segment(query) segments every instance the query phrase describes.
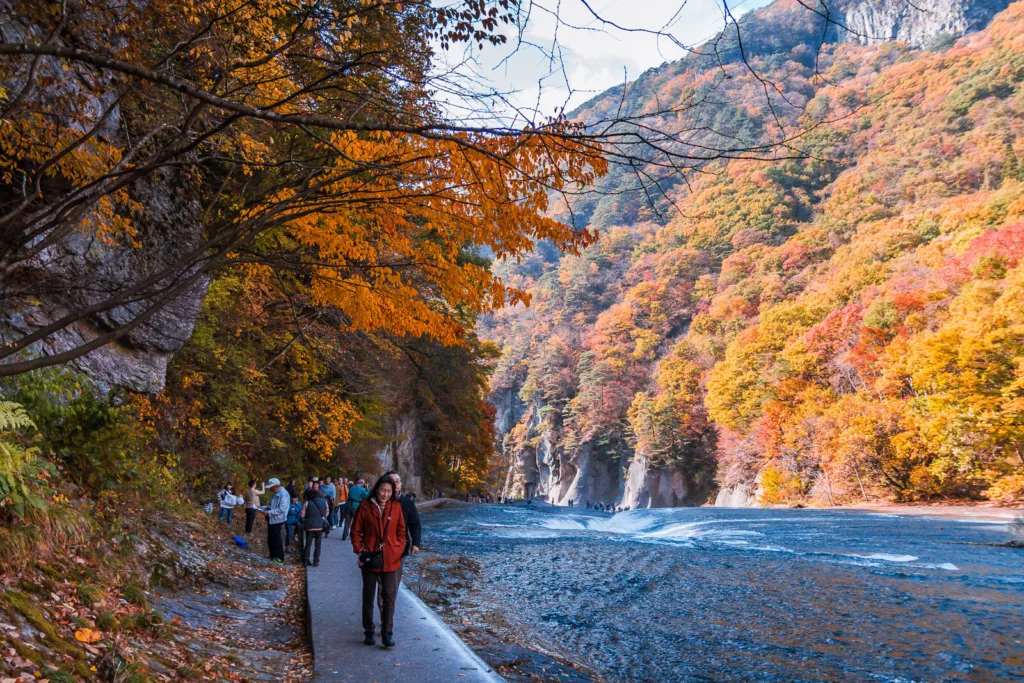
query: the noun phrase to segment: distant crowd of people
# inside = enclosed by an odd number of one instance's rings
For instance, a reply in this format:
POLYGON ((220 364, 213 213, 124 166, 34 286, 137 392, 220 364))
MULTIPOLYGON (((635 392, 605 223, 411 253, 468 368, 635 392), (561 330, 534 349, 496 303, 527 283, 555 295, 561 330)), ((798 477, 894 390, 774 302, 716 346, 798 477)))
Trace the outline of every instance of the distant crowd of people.
POLYGON ((595 503, 591 503, 590 501, 586 501, 586 508, 603 512, 616 513, 630 510, 630 506, 615 506, 607 504, 603 501, 595 503))
MULTIPOLYGON (((590 501, 585 501, 585 509, 611 513, 621 512, 630 510, 630 506, 613 506, 602 501, 593 503, 590 501)), ((495 498, 488 495, 481 494, 471 499, 476 501, 476 502, 487 503, 496 502, 500 504, 513 504, 522 499, 510 496, 498 496, 495 498)), ((576 507, 578 502, 575 498, 570 498, 566 500, 566 507, 576 507)), ((524 499, 527 505, 532 505, 534 499, 532 497, 524 499)), ((471 500, 467 494, 467 501, 471 500)))

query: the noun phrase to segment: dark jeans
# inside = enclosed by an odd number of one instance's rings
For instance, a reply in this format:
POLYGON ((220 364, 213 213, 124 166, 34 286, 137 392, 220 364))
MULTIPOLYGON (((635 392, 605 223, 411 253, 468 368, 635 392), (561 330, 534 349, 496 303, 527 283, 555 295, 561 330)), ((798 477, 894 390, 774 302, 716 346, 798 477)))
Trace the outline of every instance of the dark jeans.
POLYGON ((395 606, 398 590, 398 571, 388 572, 377 572, 361 569, 363 586, 362 595, 362 617, 364 632, 372 633, 374 629, 373 615, 378 582, 382 593, 381 620, 381 633, 392 633, 395 606))
POLYGON ((284 561, 284 550, 282 534, 284 523, 271 524, 268 523, 268 538, 269 558, 284 561))
POLYGON ((305 542, 303 550, 303 564, 309 563, 311 549, 315 542, 314 560, 314 564, 318 564, 320 556, 322 539, 324 535, 323 530, 305 530, 305 542))
POLYGON ((346 504, 343 509, 343 516, 344 518, 343 523, 342 540, 346 540, 349 536, 350 529, 354 516, 354 511, 346 504))
POLYGON ((245 524, 245 530, 247 534, 251 534, 253 530, 256 517, 258 510, 255 508, 245 508, 245 515, 246 519, 245 524))
POLYGON ((331 526, 336 527, 341 526, 342 510, 348 506, 344 503, 341 503, 333 508, 331 512, 331 526))
POLYGON ((228 508, 220 507, 220 513, 218 517, 218 523, 226 517, 226 523, 229 524, 231 523, 233 514, 233 508, 228 508))
POLYGON ((286 523, 285 526, 286 535, 285 546, 286 551, 290 551, 293 540, 299 536, 299 524, 295 523, 286 523))

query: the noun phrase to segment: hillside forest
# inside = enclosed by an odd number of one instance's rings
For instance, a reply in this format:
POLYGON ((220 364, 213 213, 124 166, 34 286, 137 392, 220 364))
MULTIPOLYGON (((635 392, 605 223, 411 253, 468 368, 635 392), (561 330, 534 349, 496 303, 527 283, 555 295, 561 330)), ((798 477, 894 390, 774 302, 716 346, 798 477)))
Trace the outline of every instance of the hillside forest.
POLYGON ((762 504, 839 504, 947 499, 1014 501, 1024 496, 1024 3, 1013 3, 984 30, 958 39, 941 33, 919 49, 895 42, 866 45, 825 41, 796 2, 780 1, 745 17, 750 60, 761 77, 697 56, 651 70, 637 81, 595 98, 577 113, 587 120, 625 102, 630 111, 653 111, 671 101, 709 107, 705 94, 724 87, 733 96, 714 100, 714 130, 741 139, 770 139, 782 130, 807 131, 793 143, 802 153, 774 163, 724 159, 684 179, 669 178, 644 192, 616 192, 641 185, 639 174, 615 169, 600 182, 606 192, 555 209, 556 216, 577 218, 601 237, 577 256, 541 244, 527 259, 499 261, 495 272, 532 295, 532 305, 504 309, 486 319, 481 333, 503 349, 492 383, 492 399, 502 412, 500 450, 508 471, 505 492, 628 502, 634 470, 667 473, 684 481, 663 504, 699 504, 719 493, 762 504), (596 466, 611 474, 596 486, 579 480, 596 466), (779 89, 765 102, 766 82, 779 89))

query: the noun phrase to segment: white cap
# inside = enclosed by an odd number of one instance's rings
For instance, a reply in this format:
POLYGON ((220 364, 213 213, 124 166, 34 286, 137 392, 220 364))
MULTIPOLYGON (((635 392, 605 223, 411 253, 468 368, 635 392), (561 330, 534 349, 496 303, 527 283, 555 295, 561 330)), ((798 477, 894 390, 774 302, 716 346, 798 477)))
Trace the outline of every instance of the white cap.
POLYGON ((270 478, 267 483, 270 486, 280 486, 281 484, 280 480, 276 478, 270 478))

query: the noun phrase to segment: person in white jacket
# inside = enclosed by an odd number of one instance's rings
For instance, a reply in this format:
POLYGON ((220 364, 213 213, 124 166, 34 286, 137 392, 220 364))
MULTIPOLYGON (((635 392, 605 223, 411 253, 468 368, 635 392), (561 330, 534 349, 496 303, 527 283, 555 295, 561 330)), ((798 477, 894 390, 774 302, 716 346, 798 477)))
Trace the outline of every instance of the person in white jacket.
POLYGON ((218 517, 218 523, 224 519, 229 526, 232 520, 233 510, 236 504, 236 497, 234 494, 233 484, 229 482, 225 484, 224 488, 218 493, 218 499, 220 506, 220 513, 218 517))

